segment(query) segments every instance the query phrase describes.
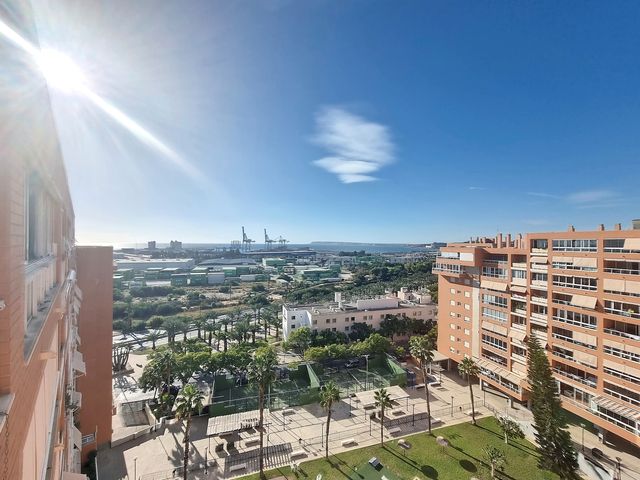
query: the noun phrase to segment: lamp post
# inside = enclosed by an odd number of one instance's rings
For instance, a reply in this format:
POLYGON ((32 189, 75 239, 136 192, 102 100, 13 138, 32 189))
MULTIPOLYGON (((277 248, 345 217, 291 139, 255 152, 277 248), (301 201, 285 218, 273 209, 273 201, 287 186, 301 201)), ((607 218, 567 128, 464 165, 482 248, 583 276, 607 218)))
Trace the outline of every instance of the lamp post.
POLYGON ((454 405, 453 404, 454 400, 454 396, 451 396, 451 417, 453 417, 453 409, 454 405))
POLYGON ((205 474, 209 473, 208 472, 208 447, 205 447, 205 467, 204 465, 205 474))
POLYGON ((370 354, 365 354, 364 356, 366 360, 366 377, 365 386, 365 390, 368 390, 368 363, 370 354))
POLYGON ((137 458, 138 457, 134 458, 134 480, 137 480, 137 458))
POLYGON ((623 460, 619 457, 616 457, 616 460, 617 480, 622 480, 621 473, 621 460, 623 460))
POLYGON ((415 426, 415 404, 413 404, 412 407, 413 408, 412 415, 412 426, 415 426))
POLYGON ((585 425, 584 423, 580 423, 581 431, 581 452, 585 453, 584 452, 584 433, 585 425))

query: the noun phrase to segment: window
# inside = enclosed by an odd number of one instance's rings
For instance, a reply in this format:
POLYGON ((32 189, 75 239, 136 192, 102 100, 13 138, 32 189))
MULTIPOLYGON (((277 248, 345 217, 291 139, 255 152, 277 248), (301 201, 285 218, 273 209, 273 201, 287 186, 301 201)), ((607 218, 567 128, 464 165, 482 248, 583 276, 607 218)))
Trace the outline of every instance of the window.
POLYGON ((296 318, 295 314, 294 316, 293 314, 291 317, 292 320, 295 320, 296 318))
POLYGON ((317 325, 318 321, 317 323, 317 320, 313 320, 313 325, 317 325))
POLYGON ((569 310, 557 309, 553 308, 553 316, 554 320, 561 322, 579 326, 584 328, 595 329, 597 328, 597 318, 593 316, 588 315, 575 312, 569 310))
POLYGON ((450 323, 450 328, 454 330, 456 329, 456 324, 452 323, 450 323))
POLYGON ((336 323, 336 318, 333 318, 332 321, 332 323, 336 323))
POLYGON ((593 239, 578 239, 574 240, 552 240, 552 247, 553 251, 570 251, 581 252, 585 251, 589 252, 593 252, 597 251, 597 240, 593 239))
POLYGON ((506 278, 506 270, 501 268, 493 267, 484 267, 483 265, 482 271, 482 275, 485 276, 497 278, 506 278))
POLYGON ((501 322, 506 322, 507 320, 507 314, 503 312, 492 309, 485 307, 483 307, 482 311, 482 315, 485 317, 500 321, 501 322))
POLYGON ((511 271, 512 277, 512 279, 526 279, 527 277, 527 272, 524 270, 513 270, 511 271))
POLYGON ((27 218, 25 222, 25 256, 28 261, 35 260, 53 254, 54 222, 54 210, 53 201, 45 189, 39 176, 33 172, 26 181, 26 199, 25 197, 27 218))
POLYGON ((449 337, 451 341, 455 341, 456 339, 454 335, 450 335, 450 337, 449 337))
POLYGON ((295 329, 296 327, 296 325, 294 324, 290 326, 292 327, 290 328, 295 329))
POLYGON ((456 293, 456 289, 455 288, 451 288, 450 291, 451 294, 455 294, 456 293))
POLYGON ((486 334, 482 333, 482 343, 486 344, 498 349, 502 350, 506 352, 507 350, 507 344, 506 342, 490 336, 486 334))
POLYGON ((466 298, 470 298, 471 296, 470 292, 466 291, 465 290, 464 295, 466 298))
POLYGON ((450 312, 450 316, 452 317, 456 317, 456 313, 454 312, 450 312))
POLYGON ((483 294, 482 297, 482 301, 487 304, 499 307, 506 308, 507 306, 507 298, 504 298, 499 296, 488 294, 483 294))
POLYGON ((465 322, 469 322, 471 321, 470 318, 471 317, 465 316, 464 319, 465 322))
POLYGON ((326 319, 326 324, 329 324, 330 323, 330 319, 326 319))
POLYGON ((464 329, 465 336, 466 335, 471 335, 470 329, 464 329))
POLYGON ((545 239, 536 239, 532 240, 531 245, 532 251, 535 250, 547 250, 548 248, 548 241, 545 239))
POLYGON ((350 327, 349 326, 345 326, 344 329, 345 331, 349 331, 350 327))
POLYGON ((450 303, 451 306, 455 306, 456 304, 457 303, 453 300, 451 300, 450 303))
POLYGON ((572 276, 557 275, 553 275, 553 285, 561 287, 578 289, 585 290, 597 290, 597 279, 593 278, 572 276))
POLYGON ((465 347, 468 348, 470 347, 470 345, 468 341, 465 341, 464 344, 465 347))
POLYGON ((465 304, 464 306, 465 310, 470 310, 470 306, 469 304, 465 304))

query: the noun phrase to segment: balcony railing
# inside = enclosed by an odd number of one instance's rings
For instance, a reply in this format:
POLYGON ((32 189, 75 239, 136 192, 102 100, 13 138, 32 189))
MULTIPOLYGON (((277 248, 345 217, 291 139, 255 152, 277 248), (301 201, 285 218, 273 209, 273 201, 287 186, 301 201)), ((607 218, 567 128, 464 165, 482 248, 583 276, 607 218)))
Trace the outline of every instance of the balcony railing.
POLYGON ((562 370, 557 367, 553 367, 553 371, 558 374, 564 377, 580 383, 584 385, 588 386, 592 388, 597 388, 597 378, 594 380, 574 374, 562 370))
POLYGON ((631 309, 627 310, 621 310, 615 309, 612 307, 607 307, 605 302, 605 306, 604 308, 605 312, 618 315, 625 317, 629 317, 633 318, 640 319, 640 313, 637 312, 631 309))
POLYGON ((591 349, 597 349, 597 346, 584 343, 578 341, 566 336, 556 333, 552 333, 552 337, 561 340, 591 349))
POLYGON ((596 329, 598 324, 594 324, 586 323, 563 317, 557 316, 553 316, 553 319, 558 322, 569 324, 589 329, 596 329))
POLYGON ((535 304, 546 306, 548 302, 547 298, 543 297, 532 296, 531 298, 531 302, 535 304))
POLYGON ((25 265, 25 273, 26 317, 28 322, 33 318, 38 315, 39 311, 43 310, 42 305, 56 283, 56 256, 48 256, 29 263, 25 265))
POLYGON ((604 267, 604 272, 608 273, 626 275, 640 275, 640 270, 638 269, 628 269, 616 268, 612 268, 604 267))
POLYGON ((636 341, 640 341, 640 335, 636 335, 610 328, 604 328, 604 333, 631 339, 636 341))

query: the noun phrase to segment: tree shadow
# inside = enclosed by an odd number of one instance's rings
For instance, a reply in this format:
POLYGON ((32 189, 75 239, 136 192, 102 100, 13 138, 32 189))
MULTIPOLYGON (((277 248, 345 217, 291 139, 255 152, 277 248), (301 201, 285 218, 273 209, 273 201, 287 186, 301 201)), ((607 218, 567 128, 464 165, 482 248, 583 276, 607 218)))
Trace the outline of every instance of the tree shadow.
POLYGON ((438 478, 438 472, 436 469, 429 465, 423 465, 420 469, 421 472, 427 477, 434 480, 438 478))
POLYGON ((470 460, 462 459, 459 462, 460 466, 465 470, 472 473, 477 472, 477 468, 474 463, 469 461, 470 460))
MULTIPOLYGON (((533 448, 521 444, 513 440, 511 440, 508 446, 511 446, 525 453, 530 455, 537 456, 537 451, 533 448)), ((488 428, 482 426, 478 424, 477 427, 486 431, 499 438, 504 441, 503 435, 495 431, 488 428)))

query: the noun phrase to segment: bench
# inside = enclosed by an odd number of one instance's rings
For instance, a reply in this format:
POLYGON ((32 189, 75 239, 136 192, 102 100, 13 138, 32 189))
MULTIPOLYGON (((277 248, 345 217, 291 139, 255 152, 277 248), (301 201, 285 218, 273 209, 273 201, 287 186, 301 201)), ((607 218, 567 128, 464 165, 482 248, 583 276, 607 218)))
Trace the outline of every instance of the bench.
POLYGON ((246 469, 246 464, 244 463, 240 463, 242 464, 237 464, 230 466, 228 470, 229 472, 233 472, 246 469))
POLYGON ((416 389, 425 388, 425 384, 423 383, 419 383, 421 384, 417 384, 413 387, 416 389))
POLYGON ((431 420, 431 424, 433 425, 435 424, 442 423, 442 422, 441 418, 432 418, 431 420))
POLYGON ((401 428, 399 427, 394 427, 387 430, 388 434, 393 435, 401 432, 401 428))
POLYGON ((259 443, 259 438, 253 437, 254 438, 249 438, 245 440, 245 446, 253 445, 259 443))
POLYGON ((403 415, 404 413, 405 412, 401 409, 396 409, 391 411, 392 414, 397 416, 399 415, 403 415))
POLYGON ((224 432, 219 434, 220 437, 233 436, 235 432, 231 431, 227 432, 224 432))
POLYGON ((288 415, 293 414, 295 413, 293 409, 289 408, 286 408, 282 410, 282 415, 288 415))
POLYGON ((348 439, 342 440, 341 444, 343 447, 351 445, 356 445, 357 443, 355 439, 354 438, 350 438, 348 439))
POLYGON ((409 443, 404 439, 399 439, 397 444, 403 448, 408 449, 409 447, 409 443))
POLYGON ((290 454, 290 458, 302 457, 306 457, 307 456, 307 452, 306 451, 301 449, 302 450, 298 450, 294 451, 290 454))
MULTIPOLYGON (((471 411, 473 410, 468 410, 466 413, 466 415, 471 416, 473 412, 471 411)), ((475 412, 475 416, 480 416, 481 414, 480 412, 476 411, 475 412)))

